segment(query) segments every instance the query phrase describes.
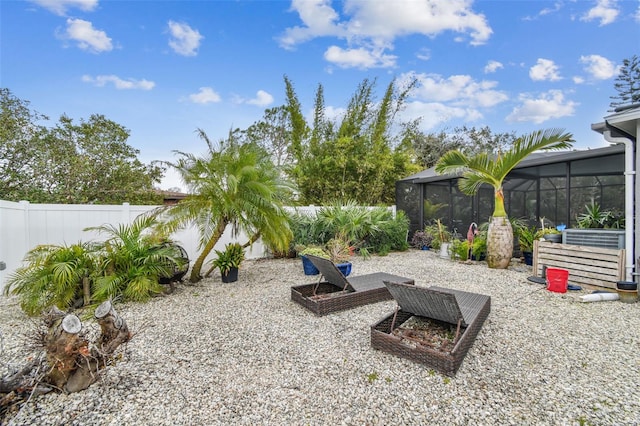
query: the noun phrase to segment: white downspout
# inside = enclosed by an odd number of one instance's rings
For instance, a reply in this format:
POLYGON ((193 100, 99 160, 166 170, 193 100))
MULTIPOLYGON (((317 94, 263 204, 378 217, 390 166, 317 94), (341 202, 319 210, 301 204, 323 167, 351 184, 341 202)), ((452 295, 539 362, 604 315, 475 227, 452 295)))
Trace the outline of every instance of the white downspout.
POLYGON ((611 130, 607 128, 603 133, 604 139, 611 143, 621 143, 625 145, 625 169, 624 173, 625 177, 625 241, 626 257, 625 261, 626 265, 626 281, 633 281, 634 258, 634 180, 635 173, 634 160, 634 150, 633 141, 624 137, 616 137, 611 135, 611 130))

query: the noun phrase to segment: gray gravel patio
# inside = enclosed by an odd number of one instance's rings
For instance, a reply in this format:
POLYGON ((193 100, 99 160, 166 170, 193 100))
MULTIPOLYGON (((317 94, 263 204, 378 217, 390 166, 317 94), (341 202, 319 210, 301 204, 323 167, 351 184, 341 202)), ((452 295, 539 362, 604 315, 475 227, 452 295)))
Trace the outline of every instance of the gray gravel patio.
MULTIPOLYGON (((353 275, 382 271, 413 278, 419 286, 435 285, 491 295, 491 312, 455 378, 448 378, 424 366, 370 348, 370 325, 395 309, 391 300, 318 318, 290 300, 290 286, 312 282, 317 278, 304 276, 299 258, 245 261, 236 283, 222 284, 218 275, 194 285, 181 283, 174 294, 142 304, 122 304, 115 307, 137 334, 127 346, 124 357, 87 390, 74 394, 49 394, 30 401, 18 414, 8 417, 3 424, 22 425, 237 425, 390 425, 444 424, 503 425, 640 425, 640 304, 625 304, 618 301, 579 303, 576 298, 584 292, 554 293, 526 280, 531 268, 518 264, 507 270, 491 270, 483 263, 464 264, 441 258, 431 251, 412 250, 366 260, 355 258, 353 275)), ((16 299, 2 298, 0 310, 3 373, 24 363, 28 355, 24 344, 33 323, 19 310, 16 299)))

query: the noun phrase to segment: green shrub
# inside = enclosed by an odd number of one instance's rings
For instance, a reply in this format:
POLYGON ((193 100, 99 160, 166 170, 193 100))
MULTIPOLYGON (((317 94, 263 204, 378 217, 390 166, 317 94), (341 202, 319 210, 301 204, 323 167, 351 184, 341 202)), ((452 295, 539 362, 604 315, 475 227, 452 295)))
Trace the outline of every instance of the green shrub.
POLYGON ((109 239, 100 243, 80 243, 68 246, 49 245, 39 246, 28 252, 25 258, 26 265, 16 270, 9 280, 4 290, 5 294, 19 295, 22 309, 29 315, 38 315, 45 309, 55 306, 63 310, 100 303, 105 300, 120 298, 127 300, 142 301, 164 290, 159 283, 159 278, 173 275, 175 265, 183 265, 182 255, 160 235, 154 235, 152 229, 157 223, 154 216, 141 215, 132 224, 115 226, 107 225, 87 229, 109 234, 109 239))
POLYGON ((381 207, 371 208, 356 206, 353 202, 342 204, 335 204, 321 208, 316 215, 307 215, 296 213, 290 215, 290 226, 293 233, 292 250, 296 248, 314 246, 326 247, 328 242, 337 238, 358 249, 361 255, 383 252, 387 253, 392 250, 404 250, 408 249, 407 237, 409 222, 404 212, 398 212, 395 218, 387 208, 381 207))
POLYGON ((468 260, 469 256, 469 248, 470 250, 469 240, 463 240, 455 239, 451 241, 450 251, 451 249, 451 255, 452 259, 464 261, 468 260))
POLYGON ((161 293, 164 289, 159 283, 160 277, 170 276, 173 272, 174 265, 181 264, 182 260, 179 253, 172 246, 165 244, 168 240, 162 235, 155 235, 154 231, 159 222, 154 215, 140 215, 130 224, 116 226, 106 225, 86 229, 108 234, 109 238, 100 244, 101 263, 100 268, 100 275, 95 279, 92 297, 93 302, 100 303, 106 300, 121 297, 125 300, 140 301, 145 301, 155 294, 161 293))
POLYGON ((69 246, 42 245, 30 250, 25 257, 26 265, 17 269, 10 277, 4 289, 5 296, 10 294, 19 296, 20 304, 23 311, 32 316, 41 314, 44 310, 53 306, 66 310, 77 304, 83 305, 88 303, 86 291, 90 300, 90 284, 97 273, 99 259, 95 247, 87 243, 80 243, 69 246))
POLYGON ((372 253, 383 254, 387 254, 391 251, 404 251, 408 249, 409 245, 407 241, 407 236, 409 228, 409 221, 406 215, 403 211, 398 211, 394 219, 393 214, 384 208, 386 215, 385 220, 380 222, 377 231, 370 234, 366 241, 366 245, 372 253))

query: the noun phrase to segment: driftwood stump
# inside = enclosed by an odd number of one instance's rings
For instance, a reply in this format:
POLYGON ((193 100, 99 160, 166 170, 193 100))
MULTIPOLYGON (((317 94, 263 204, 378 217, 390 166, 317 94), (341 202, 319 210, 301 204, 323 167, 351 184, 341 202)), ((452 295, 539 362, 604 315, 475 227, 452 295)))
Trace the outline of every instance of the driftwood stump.
POLYGON ((0 417, 13 405, 20 404, 33 395, 45 393, 55 389, 70 393, 86 389, 97 380, 100 372, 112 360, 116 350, 131 339, 132 335, 125 320, 116 312, 110 301, 105 301, 95 311, 94 316, 100 326, 101 331, 96 341, 92 343, 86 337, 81 320, 75 314, 67 314, 54 307, 42 317, 46 329, 42 334, 43 355, 33 359, 21 369, 0 379, 0 417))
POLYGON ((71 393, 86 389, 97 380, 99 370, 103 368, 111 358, 116 349, 122 344, 128 342, 132 336, 124 319, 117 314, 110 301, 106 301, 96 308, 94 315, 100 325, 101 333, 95 346, 88 350, 88 345, 83 348, 79 347, 75 357, 75 368, 68 377, 64 387, 65 392, 71 393))

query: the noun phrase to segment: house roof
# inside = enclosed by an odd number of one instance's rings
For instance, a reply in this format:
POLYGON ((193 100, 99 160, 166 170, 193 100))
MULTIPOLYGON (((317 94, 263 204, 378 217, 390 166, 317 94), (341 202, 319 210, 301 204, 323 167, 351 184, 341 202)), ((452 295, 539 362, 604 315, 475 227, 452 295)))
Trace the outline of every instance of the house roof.
MULTIPOLYGON (((516 166, 514 170, 537 166, 591 158, 602 157, 622 153, 624 152, 624 145, 620 144, 614 144, 607 147, 583 150, 559 151, 543 151, 532 153, 516 166)), ((400 180, 409 183, 422 183, 433 182, 451 179, 459 175, 451 174, 441 175, 435 172, 435 168, 433 167, 400 180)))
POLYGON ((622 136, 630 137, 637 140, 638 134, 638 129, 640 126, 640 104, 633 104, 628 106, 617 108, 615 112, 608 116, 604 117, 604 122, 592 124, 591 126, 592 130, 602 133, 606 130, 612 127, 622 133, 622 136))

